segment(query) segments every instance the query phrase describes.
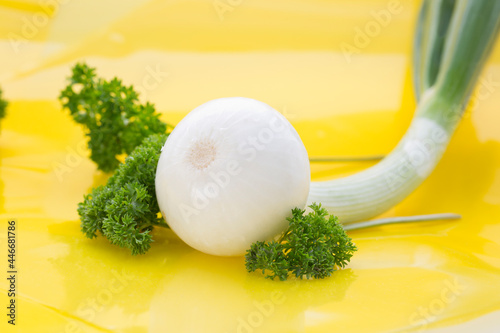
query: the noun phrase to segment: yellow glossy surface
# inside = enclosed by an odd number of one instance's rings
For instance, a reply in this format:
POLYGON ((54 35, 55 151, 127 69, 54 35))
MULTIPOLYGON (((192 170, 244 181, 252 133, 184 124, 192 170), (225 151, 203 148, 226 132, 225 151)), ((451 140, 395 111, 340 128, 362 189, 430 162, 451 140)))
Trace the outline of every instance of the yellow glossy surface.
MULTIPOLYGON (((410 332, 424 330, 431 332, 496 332, 500 318, 500 120, 499 105, 500 53, 497 47, 479 86, 475 104, 460 125, 445 156, 431 176, 411 197, 384 215, 393 216, 447 212, 462 213, 463 220, 384 227, 350 233, 359 249, 347 268, 322 281, 270 281, 257 274, 246 274, 243 258, 223 258, 206 255, 189 248, 170 231, 156 230, 153 247, 146 255, 135 257, 102 239, 88 240, 80 232, 76 205, 89 190, 107 179, 86 156, 82 131, 62 112, 56 98, 73 63, 84 58, 105 77, 116 75, 139 88, 144 99, 155 103, 164 120, 175 124, 193 107, 213 98, 242 95, 265 101, 286 115, 297 129, 311 156, 381 154, 389 152, 407 128, 414 109, 410 72, 412 30, 418 5, 415 1, 395 1, 401 9, 364 44, 356 44, 356 31, 377 23, 371 11, 388 10, 390 1, 256 0, 228 1, 191 1, 55 0, 57 7, 39 7, 51 1, 22 0, 0 0, 0 85, 9 101, 8 116, 0 125, 0 252, 2 276, 6 270, 6 230, 8 217, 18 219, 18 332, 410 332), (359 53, 347 58, 342 52, 343 42, 358 47, 359 53), (214 7, 214 2, 228 5, 221 19, 214 7)), ((370 163, 313 165, 313 179, 328 179, 366 168, 370 163)), ((6 278, 0 278, 0 309, 8 303, 6 278)), ((0 332, 14 331, 1 311, 0 332)))

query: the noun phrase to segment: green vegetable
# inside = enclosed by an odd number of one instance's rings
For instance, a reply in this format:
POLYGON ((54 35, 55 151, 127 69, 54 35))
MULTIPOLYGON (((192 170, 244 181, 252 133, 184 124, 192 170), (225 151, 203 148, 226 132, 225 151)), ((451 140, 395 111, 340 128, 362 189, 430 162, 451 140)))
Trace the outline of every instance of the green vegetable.
POLYGON ((67 108, 75 121, 85 126, 89 139, 88 146, 91 151, 91 159, 96 162, 99 169, 106 172, 110 172, 116 169, 120 163, 119 156, 123 154, 129 154, 149 135, 166 132, 168 126, 159 119, 159 114, 155 112, 154 106, 149 103, 142 105, 138 103, 138 95, 132 86, 125 87, 120 80, 114 77, 110 82, 96 77, 95 70, 82 62, 73 67, 68 86, 61 92, 60 97, 63 107, 67 108))
POLYGON ((0 88, 0 119, 4 118, 6 115, 6 108, 8 104, 3 98, 2 100, 2 91, 0 88))
POLYGON ((125 162, 121 164, 105 186, 100 186, 92 190, 79 205, 78 212, 81 218, 81 228, 88 238, 97 237, 97 230, 113 244, 130 249, 133 255, 145 253, 150 247, 152 240, 151 230, 155 226, 168 227, 161 216, 158 205, 155 192, 155 178, 156 168, 162 147, 167 139, 168 134, 157 134, 147 138, 126 158, 125 162))
POLYGON ((150 233, 154 226, 169 227, 163 220, 159 211, 155 190, 155 172, 162 147, 167 137, 167 125, 161 121, 152 104, 141 105, 138 101, 138 95, 132 86, 126 87, 117 77, 109 81, 96 77, 95 70, 83 63, 73 66, 68 86, 61 92, 60 99, 64 107, 67 108, 75 121, 85 126, 89 140, 88 145, 91 151, 91 159, 96 162, 100 170, 110 172, 118 168, 106 185, 95 188, 79 205, 78 212, 81 218, 81 228, 88 238, 96 237, 98 231, 113 244, 130 249, 133 254, 144 254, 150 247, 153 238, 150 233), (130 154, 121 165, 119 158, 122 154, 130 154))
POLYGON ((281 280, 286 280, 290 273, 301 278, 324 278, 329 276, 336 268, 345 266, 357 249, 345 232, 343 228, 336 217, 332 215, 328 216, 328 211, 317 204, 311 204, 312 212, 304 216, 305 211, 297 208, 292 210, 292 217, 288 218, 289 226, 277 241, 264 242, 260 241, 252 244, 245 256, 247 270, 251 272, 261 269, 263 274, 267 271, 272 272, 265 277, 273 279, 277 277, 281 280))
POLYGON ((414 118, 406 134, 392 152, 377 164, 356 174, 331 180, 311 183, 308 203, 320 202, 327 210, 340 218, 343 224, 348 224, 354 227, 361 221, 370 219, 388 210, 400 202, 416 189, 431 173, 441 158, 457 126, 461 119, 479 75, 490 53, 500 28, 500 1, 482 0, 424 0, 418 21, 415 38, 413 59, 414 83, 418 104, 414 118))

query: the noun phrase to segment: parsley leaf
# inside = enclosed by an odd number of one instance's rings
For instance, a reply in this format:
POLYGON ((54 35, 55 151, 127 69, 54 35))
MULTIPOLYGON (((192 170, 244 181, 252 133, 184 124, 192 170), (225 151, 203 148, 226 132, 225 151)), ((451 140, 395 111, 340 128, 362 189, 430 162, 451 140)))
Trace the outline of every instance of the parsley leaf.
POLYGON ((94 188, 90 194, 85 196, 83 202, 79 204, 78 212, 81 218, 81 228, 88 238, 96 237, 98 231, 113 244, 130 249, 133 255, 142 254, 148 251, 153 240, 151 233, 154 226, 168 227, 161 217, 155 193, 155 174, 162 147, 167 139, 168 134, 157 134, 148 137, 132 152, 109 179, 106 185, 94 188))
POLYGON ((290 227, 283 233, 278 241, 263 242, 259 241, 252 244, 245 256, 247 270, 251 272, 261 269, 264 275, 267 271, 272 272, 265 277, 272 279, 276 277, 283 281, 291 274, 301 278, 326 278, 338 267, 345 267, 357 248, 338 221, 338 218, 332 215, 327 218, 328 212, 318 204, 313 204, 309 206, 313 211, 304 216, 305 211, 297 208, 292 210, 292 217, 288 219, 290 227))
POLYGON ((91 158, 97 165, 99 169, 105 172, 110 172, 116 169, 120 163, 118 156, 131 153, 135 147, 139 145, 143 139, 153 134, 166 132, 167 125, 159 119, 159 114, 155 112, 154 106, 149 103, 142 105, 138 103, 138 93, 130 86, 124 86, 117 77, 109 81, 96 77, 95 70, 83 63, 77 63, 72 70, 72 76, 68 78, 69 84, 61 93, 59 97, 63 107, 67 108, 75 121, 86 127, 86 134, 89 138, 88 146, 91 151, 91 158))
POLYGON ((0 119, 4 118, 6 115, 6 108, 8 104, 3 98, 2 100, 2 91, 0 88, 0 119))

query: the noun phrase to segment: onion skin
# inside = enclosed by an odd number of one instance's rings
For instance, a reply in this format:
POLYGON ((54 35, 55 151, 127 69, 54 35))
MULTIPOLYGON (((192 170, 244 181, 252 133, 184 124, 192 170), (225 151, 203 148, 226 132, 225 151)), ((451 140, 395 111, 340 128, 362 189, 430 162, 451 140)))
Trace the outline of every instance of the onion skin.
POLYGON ((156 194, 162 214, 172 229, 181 239, 194 248, 209 254, 226 256, 243 255, 253 242, 271 239, 283 231, 288 225, 287 218, 295 207, 304 208, 308 197, 310 182, 310 169, 307 152, 299 136, 293 127, 281 114, 265 103, 242 97, 233 97, 212 100, 191 111, 174 129, 164 146, 158 163, 156 175, 156 194))

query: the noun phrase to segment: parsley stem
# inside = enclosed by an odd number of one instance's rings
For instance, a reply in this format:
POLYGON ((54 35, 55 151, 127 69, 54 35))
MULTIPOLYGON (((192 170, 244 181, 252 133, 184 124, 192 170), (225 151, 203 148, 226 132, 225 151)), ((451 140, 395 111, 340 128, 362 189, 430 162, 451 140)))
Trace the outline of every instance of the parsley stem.
POLYGON ((377 161, 382 159, 386 156, 384 155, 367 155, 365 156, 321 156, 311 157, 310 156, 309 161, 313 163, 336 162, 356 162, 373 161, 377 161))
POLYGON ((440 214, 432 214, 411 216, 395 217, 376 219, 368 221, 358 222, 349 225, 344 225, 344 230, 353 230, 372 227, 390 224, 408 223, 415 222, 431 221, 444 220, 453 220, 460 219, 462 215, 451 213, 442 213, 440 214))
POLYGON ((169 225, 162 220, 161 221, 157 221, 150 223, 153 225, 162 227, 166 228, 170 228, 169 225))

